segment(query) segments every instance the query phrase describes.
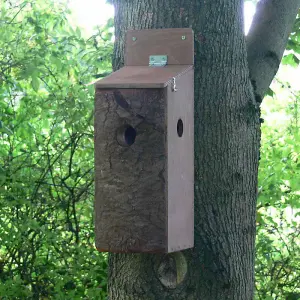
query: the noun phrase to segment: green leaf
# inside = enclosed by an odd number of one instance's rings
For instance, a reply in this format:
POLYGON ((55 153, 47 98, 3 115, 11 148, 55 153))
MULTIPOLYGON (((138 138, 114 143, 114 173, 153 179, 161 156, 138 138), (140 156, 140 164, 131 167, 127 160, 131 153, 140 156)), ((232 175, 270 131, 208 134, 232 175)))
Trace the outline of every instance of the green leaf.
POLYGON ((51 60, 57 68, 58 71, 59 69, 59 72, 62 68, 62 64, 61 60, 57 57, 56 56, 52 56, 51 59, 51 60))
POLYGON ((49 122, 48 118, 43 118, 42 125, 43 128, 49 128, 49 122))
POLYGON ((299 65, 299 61, 300 61, 296 55, 292 53, 289 54, 283 57, 282 61, 282 65, 283 64, 289 65, 293 67, 297 67, 299 65))
POLYGON ((269 87, 266 93, 268 96, 273 97, 274 95, 274 91, 269 87))
POLYGON ((81 32, 79 27, 77 27, 75 32, 76 32, 77 35, 80 39, 81 37, 81 32))
POLYGON ((12 135, 13 133, 8 127, 4 126, 1 128, 0 127, 0 132, 4 133, 8 135, 12 135))
POLYGON ((31 81, 31 85, 35 92, 38 92, 40 86, 40 82, 37 76, 33 76, 31 81))
POLYGON ((0 184, 2 185, 6 180, 6 173, 4 169, 0 166, 0 184))

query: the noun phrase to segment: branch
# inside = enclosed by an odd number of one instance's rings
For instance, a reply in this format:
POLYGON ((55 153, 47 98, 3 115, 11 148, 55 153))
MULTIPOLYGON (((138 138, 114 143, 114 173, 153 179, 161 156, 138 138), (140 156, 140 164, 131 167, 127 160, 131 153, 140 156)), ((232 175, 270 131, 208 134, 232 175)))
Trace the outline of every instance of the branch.
POLYGON ((251 28, 247 37, 247 42, 248 60, 250 75, 256 97, 256 102, 261 102, 278 69, 282 57, 287 44, 289 35, 292 29, 300 4, 300 0, 261 0, 258 4, 251 28))

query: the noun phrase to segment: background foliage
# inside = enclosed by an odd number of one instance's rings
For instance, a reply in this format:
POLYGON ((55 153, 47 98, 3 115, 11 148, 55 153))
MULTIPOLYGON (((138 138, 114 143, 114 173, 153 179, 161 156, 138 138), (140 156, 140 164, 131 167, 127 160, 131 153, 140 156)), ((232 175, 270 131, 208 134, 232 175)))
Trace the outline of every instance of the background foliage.
POLYGON ((94 249, 93 202, 93 85, 89 83, 94 79, 92 75, 109 70, 112 50, 111 31, 112 21, 89 39, 82 37, 79 29, 70 27, 67 19, 68 11, 64 5, 56 1, 5 1, 0 4, 0 121, 0 183, 1 187, 0 210, 0 293, 1 299, 102 299, 106 292, 106 258, 94 249))
MULTIPOLYGON (((93 202, 93 89, 92 81, 105 75, 111 70, 112 38, 113 21, 109 21, 107 25, 96 30, 94 35, 88 38, 82 36, 80 29, 70 26, 68 20, 69 12, 63 2, 51 0, 19 1, 4 0, 0 4, 0 218, 0 299, 105 299, 107 259, 105 255, 97 252, 94 247, 93 202)), ((263 105, 263 131, 260 168, 257 225, 256 282, 256 299, 300 299, 300 237, 299 214, 300 180, 300 142, 298 105, 300 97, 299 87, 292 87, 286 78, 288 67, 274 82, 263 105)), ((283 63, 297 67, 299 63, 300 43, 299 22, 298 18, 283 63)))
POLYGON ((300 73, 299 59, 300 51, 300 15, 298 14, 280 69, 269 90, 269 95, 265 97, 262 107, 262 117, 266 119, 262 126, 261 156, 259 172, 259 178, 257 214, 256 263, 256 298, 264 300, 278 299, 296 300, 300 299, 300 168, 300 139, 299 124, 300 85, 299 77, 300 73))

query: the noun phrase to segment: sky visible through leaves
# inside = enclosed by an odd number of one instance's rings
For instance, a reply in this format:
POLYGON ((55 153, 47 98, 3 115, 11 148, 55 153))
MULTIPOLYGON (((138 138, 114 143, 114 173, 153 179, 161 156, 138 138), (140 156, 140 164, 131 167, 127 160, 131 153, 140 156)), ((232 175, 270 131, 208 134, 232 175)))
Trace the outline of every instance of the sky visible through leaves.
MULTIPOLYGON (((84 29, 88 32, 91 32, 95 26, 100 25, 104 25, 109 18, 113 17, 114 13, 114 9, 112 5, 108 4, 105 0, 69 0, 69 6, 73 13, 74 22, 84 29)), ((245 2, 245 33, 249 30, 253 16, 255 12, 255 6, 253 2, 245 2)))

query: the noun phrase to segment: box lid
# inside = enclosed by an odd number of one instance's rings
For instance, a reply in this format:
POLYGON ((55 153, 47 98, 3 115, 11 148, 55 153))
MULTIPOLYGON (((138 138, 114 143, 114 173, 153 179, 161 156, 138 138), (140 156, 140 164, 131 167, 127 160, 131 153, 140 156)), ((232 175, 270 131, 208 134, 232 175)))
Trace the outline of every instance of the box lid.
POLYGON ((167 65, 163 67, 139 66, 126 66, 106 77, 96 82, 95 85, 96 88, 104 89, 109 88, 164 88, 171 82, 173 77, 178 77, 194 67, 191 65, 167 65))

